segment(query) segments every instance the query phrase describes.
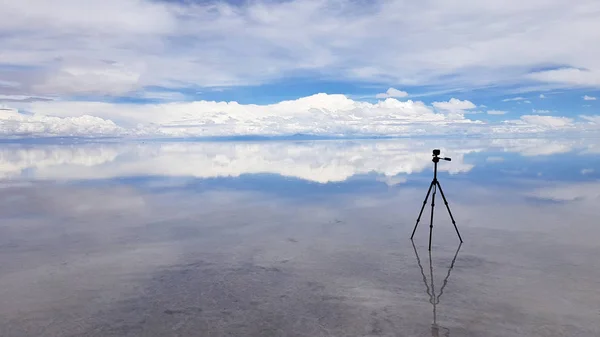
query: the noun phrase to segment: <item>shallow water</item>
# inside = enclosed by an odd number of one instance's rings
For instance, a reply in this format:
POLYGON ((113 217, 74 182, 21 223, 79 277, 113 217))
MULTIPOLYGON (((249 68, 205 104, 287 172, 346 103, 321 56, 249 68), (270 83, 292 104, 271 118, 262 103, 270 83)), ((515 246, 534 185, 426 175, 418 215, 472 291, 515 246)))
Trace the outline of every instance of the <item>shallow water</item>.
POLYGON ((0 147, 0 336, 600 336, 600 206, 600 139, 514 139, 474 140, 402 140, 238 142, 78 142, 26 144, 6 143, 0 147), (432 176, 431 148, 438 148, 453 161, 440 163, 439 179, 465 243, 460 244, 439 193, 436 198, 432 252, 427 250, 431 204, 427 205, 413 243, 409 239, 432 176))

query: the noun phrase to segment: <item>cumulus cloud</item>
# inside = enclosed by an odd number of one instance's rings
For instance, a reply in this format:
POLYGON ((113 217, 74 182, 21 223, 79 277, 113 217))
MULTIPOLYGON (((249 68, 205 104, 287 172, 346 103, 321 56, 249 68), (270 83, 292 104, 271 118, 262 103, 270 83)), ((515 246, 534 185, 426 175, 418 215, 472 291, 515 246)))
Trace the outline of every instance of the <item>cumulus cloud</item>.
POLYGON ((437 1, 432 5, 414 4, 399 0, 384 1, 368 7, 361 1, 252 1, 237 5, 226 2, 114 0, 87 2, 75 0, 54 0, 50 6, 45 0, 5 0, 0 3, 0 29, 2 90, 7 94, 41 95, 122 94, 152 86, 175 88, 247 85, 268 83, 299 74, 316 74, 320 78, 394 85, 435 85, 445 88, 469 88, 493 85, 515 85, 529 79, 546 84, 569 87, 575 85, 600 86, 600 62, 596 55, 600 54, 600 21, 593 14, 598 5, 596 0, 582 0, 575 3, 558 0, 525 3, 515 0, 482 2, 474 6, 472 1, 462 0, 451 2, 437 1), (569 68, 530 73, 530 69, 550 64, 564 64, 569 68), (524 22, 538 29, 519 31, 524 22), (400 17, 396 13, 412 13, 400 17))
POLYGON ((193 136, 198 137, 244 135, 287 135, 300 134, 349 136, 382 135, 396 136, 478 132, 476 127, 483 126, 482 122, 465 118, 460 109, 475 107, 471 102, 452 99, 448 102, 437 102, 433 105, 443 111, 436 111, 422 102, 409 100, 404 102, 391 98, 375 103, 356 101, 342 95, 318 94, 298 99, 265 105, 207 101, 158 103, 154 104, 118 104, 95 102, 71 102, 67 101, 31 102, 25 105, 23 110, 32 113, 29 115, 12 111, 0 115, 0 134, 13 134, 38 133, 44 135, 66 132, 80 134, 105 132, 109 134, 170 136, 193 136), (75 126, 82 127, 79 132, 74 131, 75 126))
POLYGON ((43 136, 50 135, 91 137, 96 136, 117 135, 124 134, 124 130, 111 121, 92 116, 86 115, 75 117, 66 117, 64 118, 47 116, 38 114, 30 115, 19 114, 16 110, 8 109, 0 109, 0 135, 9 136, 43 136))
POLYGON ((540 94, 539 97, 540 99, 544 99, 547 97, 543 94, 540 94))
POLYGON ((595 97, 590 96, 586 95, 582 97, 584 98, 583 99, 586 101, 590 101, 597 100, 597 98, 595 97))
POLYGON ((204 137, 257 135, 266 136, 283 136, 300 134, 326 136, 411 136, 434 135, 480 135, 485 136, 551 132, 560 131, 599 131, 599 122, 592 116, 580 116, 579 122, 572 118, 535 115, 526 115, 516 119, 490 123, 464 117, 476 107, 472 102, 454 98, 444 102, 433 102, 431 106, 419 101, 400 101, 391 97, 375 103, 353 100, 343 95, 316 94, 298 99, 263 105, 207 101, 172 102, 167 99, 149 104, 113 103, 81 101, 40 101, 20 102, 18 110, 5 103, 0 110, 0 136, 109 136, 140 137, 204 137))
POLYGON ((507 111, 497 110, 489 110, 488 109, 487 114, 492 115, 503 115, 507 113, 507 111))
POLYGON ((436 108, 443 111, 458 112, 465 112, 463 111, 476 108, 476 105, 471 102, 467 100, 460 100, 452 97, 449 101, 445 102, 433 102, 432 105, 436 108))
POLYGON ((397 89, 393 88, 390 87, 385 93, 380 93, 376 95, 376 98, 398 98, 407 97, 408 93, 404 91, 401 91, 397 89))

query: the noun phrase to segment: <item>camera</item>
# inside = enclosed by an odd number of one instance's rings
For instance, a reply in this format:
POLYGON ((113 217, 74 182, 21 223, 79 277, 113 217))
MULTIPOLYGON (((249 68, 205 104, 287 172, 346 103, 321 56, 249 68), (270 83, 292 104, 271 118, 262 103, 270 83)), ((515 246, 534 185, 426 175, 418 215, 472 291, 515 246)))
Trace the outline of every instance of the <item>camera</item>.
POLYGON ((434 149, 433 152, 433 156, 439 156, 440 154, 441 153, 439 149, 434 149))

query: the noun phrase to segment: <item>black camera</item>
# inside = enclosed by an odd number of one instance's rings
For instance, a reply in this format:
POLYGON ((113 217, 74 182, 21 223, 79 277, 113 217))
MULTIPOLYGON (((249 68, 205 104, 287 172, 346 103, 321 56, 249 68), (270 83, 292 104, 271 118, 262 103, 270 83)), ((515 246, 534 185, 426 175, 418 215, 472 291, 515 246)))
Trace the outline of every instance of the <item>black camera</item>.
POLYGON ((433 156, 439 156, 440 154, 441 153, 439 149, 434 149, 433 152, 433 156))

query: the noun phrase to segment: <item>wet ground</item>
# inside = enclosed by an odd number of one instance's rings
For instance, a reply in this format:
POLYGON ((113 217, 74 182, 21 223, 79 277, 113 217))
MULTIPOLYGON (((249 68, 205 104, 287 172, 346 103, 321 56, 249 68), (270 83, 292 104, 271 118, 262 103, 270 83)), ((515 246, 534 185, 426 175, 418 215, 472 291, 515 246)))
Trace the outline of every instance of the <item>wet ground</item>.
POLYGON ((600 209, 599 150, 595 140, 568 140, 420 141, 393 141, 198 143, 7 144, 0 152, 0 336, 596 336, 600 335, 600 209), (431 254, 428 249, 430 207, 428 203, 413 242, 409 238, 432 176, 431 149, 439 146, 454 161, 440 163, 440 180, 464 242, 461 246, 444 205, 437 194, 431 254))

